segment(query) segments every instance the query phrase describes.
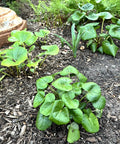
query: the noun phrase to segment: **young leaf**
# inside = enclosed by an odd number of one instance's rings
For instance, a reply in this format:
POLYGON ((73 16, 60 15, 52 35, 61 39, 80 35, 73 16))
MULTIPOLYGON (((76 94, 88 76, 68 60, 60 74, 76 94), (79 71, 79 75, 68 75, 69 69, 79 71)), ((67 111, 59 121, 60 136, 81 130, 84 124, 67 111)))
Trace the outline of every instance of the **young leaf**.
POLYGON ((72 84, 72 89, 74 90, 71 90, 75 93, 73 94, 80 95, 82 91, 81 90, 81 83, 77 82, 72 84))
POLYGON ((75 45, 76 38, 75 27, 75 23, 73 23, 71 27, 71 31, 72 41, 73 48, 75 45))
POLYGON ((102 54, 103 54, 103 47, 101 46, 96 50, 99 52, 102 54))
POLYGON ((82 113, 81 109, 77 108, 78 109, 72 109, 70 110, 70 114, 71 114, 73 119, 76 123, 81 124, 82 123, 83 115, 83 111, 82 113))
POLYGON ((69 112, 67 108, 65 107, 64 106, 64 102, 61 100, 56 100, 54 103, 51 114, 50 113, 49 119, 58 125, 61 125, 69 123, 69 119, 70 121, 69 116, 69 112))
POLYGON ((65 106, 69 108, 70 109, 74 109, 78 108, 79 104, 79 101, 76 99, 72 99, 69 97, 67 97, 69 96, 65 94, 65 96, 63 93, 62 98, 63 103, 64 101, 65 106))
POLYGON ((47 88, 48 84, 52 82, 53 81, 53 77, 51 76, 45 76, 41 78, 40 78, 36 81, 36 85, 38 90, 40 89, 44 89, 47 88))
POLYGON ((86 98, 91 102, 95 101, 99 99, 101 95, 101 91, 100 86, 93 82, 87 82, 89 83, 84 83, 83 82, 82 87, 86 92, 87 90, 86 98))
POLYGON ((29 49, 29 53, 33 51, 35 49, 35 45, 32 45, 29 49))
POLYGON ((39 111, 37 115, 36 123, 36 127, 40 130, 43 131, 50 127, 52 123, 49 119, 49 118, 41 114, 40 111, 39 111))
POLYGON ((35 32, 35 34, 37 37, 41 37, 42 38, 48 35, 50 32, 49 30, 42 29, 41 28, 39 32, 35 32))
POLYGON ((70 78, 66 77, 62 77, 58 79, 51 84, 57 89, 65 91, 69 91, 72 90, 72 85, 70 84, 72 81, 70 78))
POLYGON ((95 133, 99 131, 99 123, 97 117, 92 113, 90 113, 89 116, 86 114, 83 115, 82 125, 84 129, 88 132, 93 133, 95 133))
POLYGON ((118 50, 118 48, 113 42, 111 43, 107 40, 103 41, 102 44, 103 52, 106 54, 111 55, 115 57, 118 50))
POLYGON ((94 6, 93 4, 89 3, 85 4, 81 7, 79 4, 79 8, 84 11, 88 11, 93 10, 94 6))
POLYGON ((77 141, 78 139, 79 141, 80 136, 79 125, 74 122, 73 122, 69 125, 68 125, 67 129, 68 127, 68 133, 67 140, 69 143, 73 143, 77 141))
POLYGON ((3 59, 3 62, 2 60, 1 65, 9 67, 11 66, 15 66, 19 65, 24 62, 27 58, 27 50, 25 48, 18 46, 15 47, 11 49, 6 50, 8 51, 4 51, 6 52, 5 55, 6 53, 5 57, 4 55, 5 59, 3 59))
POLYGON ((44 91, 38 91, 38 92, 35 97, 33 103, 33 107, 35 108, 39 106, 44 100, 45 96, 44 98, 45 94, 44 91))
POLYGON ((49 116, 52 110, 53 105, 55 100, 55 95, 51 93, 48 93, 45 98, 45 100, 43 104, 41 105, 40 109, 40 113, 46 116, 49 116))
POLYGON ((31 68, 32 67, 37 67, 39 63, 40 63, 42 59, 39 59, 35 62, 30 61, 27 65, 27 67, 31 68))
POLYGON ((91 44, 90 47, 93 53, 95 53, 97 49, 97 43, 95 42, 91 44))
POLYGON ((101 96, 97 101, 93 102, 92 101, 92 105, 95 106, 93 107, 100 110, 104 108, 105 106, 106 100, 104 96, 101 96))
POLYGON ((47 55, 57 55, 59 51, 59 49, 57 45, 49 45, 51 46, 47 45, 43 45, 45 46, 41 46, 42 51, 43 50, 47 50, 44 52, 40 54, 44 55, 42 54, 47 55))

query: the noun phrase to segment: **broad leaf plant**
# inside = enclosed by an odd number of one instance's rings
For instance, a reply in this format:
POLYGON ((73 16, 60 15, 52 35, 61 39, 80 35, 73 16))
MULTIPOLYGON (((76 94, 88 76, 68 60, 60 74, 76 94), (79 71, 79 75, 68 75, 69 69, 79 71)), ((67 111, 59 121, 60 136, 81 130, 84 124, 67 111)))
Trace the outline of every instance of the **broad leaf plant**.
POLYGON ((69 143, 73 143, 78 140, 79 140, 80 136, 80 132, 79 125, 83 125, 82 126, 87 132, 91 133, 95 133, 99 131, 99 125, 98 118, 101 118, 103 109, 105 106, 106 100, 104 96, 102 96, 100 86, 93 82, 87 82, 87 78, 74 67, 70 65, 69 65, 61 71, 48 76, 45 76, 40 78, 36 81, 37 93, 34 99, 33 103, 33 107, 36 108, 40 105, 40 108, 37 115, 36 122, 36 126, 39 130, 43 131, 51 127, 52 123, 54 123, 58 125, 67 125, 68 133, 67 140, 69 143))

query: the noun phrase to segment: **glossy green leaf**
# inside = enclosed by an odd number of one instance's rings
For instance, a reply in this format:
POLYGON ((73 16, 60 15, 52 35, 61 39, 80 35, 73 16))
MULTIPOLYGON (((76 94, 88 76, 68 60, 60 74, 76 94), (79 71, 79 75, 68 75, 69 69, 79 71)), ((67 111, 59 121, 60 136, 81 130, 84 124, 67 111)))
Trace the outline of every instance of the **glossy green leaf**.
POLYGON ((50 113, 49 119, 58 125, 61 125, 69 123, 69 119, 70 121, 69 116, 69 112, 67 108, 65 107, 64 106, 64 102, 61 100, 56 100, 54 103, 51 114, 50 113))
POLYGON ((67 96, 69 95, 64 95, 63 93, 62 98, 63 103, 64 101, 65 106, 69 108, 70 109, 74 109, 78 108, 79 105, 79 101, 76 99, 72 99, 69 97, 67 96))
POLYGON ((93 53, 95 53, 97 49, 97 43, 95 42, 91 44, 90 47, 93 53))
POLYGON ((84 12, 76 11, 71 15, 71 17, 73 22, 79 22, 85 15, 85 13, 84 12))
POLYGON ((71 114, 73 119, 76 123, 81 124, 82 123, 83 115, 83 111, 82 113, 81 109, 77 108, 78 109, 72 109, 70 110, 70 114, 71 114))
POLYGON ((111 43, 107 40, 103 41, 102 44, 103 52, 106 54, 111 55, 115 57, 118 50, 118 48, 113 42, 111 43))
POLYGON ((89 116, 86 114, 83 115, 82 125, 84 129, 88 132, 93 133, 95 133, 99 131, 99 124, 98 120, 94 114, 92 113, 90 113, 89 116))
POLYGON ((53 77, 51 76, 45 76, 43 77, 38 79, 36 82, 37 89, 43 89, 47 88, 48 84, 52 82, 53 81, 53 77))
POLYGON ((55 95, 51 93, 48 93, 45 98, 45 100, 43 104, 41 105, 40 109, 40 113, 46 116, 49 116, 52 110, 53 105, 55 100, 55 95))
POLYGON ((85 17, 88 19, 93 21, 98 20, 99 16, 98 14, 92 13, 87 16, 85 17))
POLYGON ((100 109, 100 110, 104 108, 106 103, 106 100, 104 96, 101 96, 97 101, 93 102, 92 101, 92 106, 93 104, 94 108, 99 109, 100 109))
POLYGON ((57 45, 45 45, 40 47, 42 48, 41 49, 46 51, 40 54, 41 56, 44 55, 57 55, 59 51, 59 49, 57 45))
POLYGON ((109 33, 112 37, 120 40, 120 26, 118 25, 112 25, 109 30, 109 33))
POLYGON ((73 94, 80 95, 82 91, 81 90, 81 84, 78 82, 74 83, 73 82, 72 89, 74 90, 71 90, 75 93, 73 94))
POLYGON ((98 16, 102 18, 103 19, 111 19, 113 17, 111 13, 107 12, 101 12, 97 14, 99 15, 98 16))
POLYGON ((82 37, 81 35, 82 40, 89 40, 97 37, 97 34, 93 26, 89 25, 84 25, 86 26, 80 26, 79 29, 81 33, 82 37))
POLYGON ((57 89, 65 91, 68 91, 72 90, 72 85, 70 84, 72 81, 70 78, 66 77, 63 77, 59 78, 51 84, 57 89))
POLYGON ((40 130, 43 131, 50 127, 52 123, 49 119, 49 118, 41 114, 40 111, 39 111, 37 115, 36 123, 36 127, 40 130))
POLYGON ((74 122, 73 122, 69 125, 68 125, 67 129, 68 127, 68 133, 67 140, 69 143, 73 143, 77 141, 78 139, 79 141, 80 136, 79 125, 74 122))
POLYGON ((50 32, 49 30, 42 29, 41 28, 39 32, 35 32, 35 34, 37 37, 41 37, 42 38, 48 35, 50 32))
POLYGON ((1 62, 1 65, 9 67, 12 66, 17 66, 24 62, 27 58, 27 50, 25 48, 18 46, 15 47, 11 49, 8 49, 6 52, 4 57, 6 58, 1 62))
POLYGON ((83 82, 82 87, 86 92, 87 90, 86 98, 91 102, 95 101, 99 99, 101 95, 101 91, 100 86, 93 82, 87 82, 89 83, 84 83, 83 82))
POLYGON ((39 106, 44 100, 45 96, 44 98, 45 95, 45 92, 43 91, 38 91, 38 92, 35 97, 33 103, 33 107, 35 108, 39 106))
POLYGON ((79 8, 84 11, 88 11, 93 10, 94 6, 94 5, 90 3, 87 3, 82 6, 82 8, 79 4, 79 8))

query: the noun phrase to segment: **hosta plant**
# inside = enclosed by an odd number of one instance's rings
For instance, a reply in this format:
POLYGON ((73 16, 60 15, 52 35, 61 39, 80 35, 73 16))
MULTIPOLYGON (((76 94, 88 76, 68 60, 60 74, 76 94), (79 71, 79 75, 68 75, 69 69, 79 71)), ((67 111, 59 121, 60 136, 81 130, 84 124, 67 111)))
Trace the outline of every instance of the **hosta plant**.
POLYGON ((53 123, 57 124, 58 125, 67 125, 68 133, 67 140, 69 143, 73 143, 79 139, 80 137, 80 132, 79 125, 83 125, 82 126, 87 132, 91 133, 95 133, 99 131, 99 126, 98 117, 100 118, 102 115, 102 111, 105 106, 106 101, 104 96, 102 96, 100 86, 93 82, 87 82, 87 78, 74 67, 69 65, 61 71, 48 76, 45 76, 40 78, 36 81, 37 93, 34 99, 33 103, 33 107, 35 108, 39 106, 40 106, 40 108, 37 115, 36 122, 36 126, 39 130, 43 131, 50 127, 53 123))
POLYGON ((3 66, 9 69, 9 72, 13 73, 14 69, 14 67, 16 67, 17 75, 24 69, 25 69, 24 71, 26 72, 26 69, 24 68, 30 69, 31 72, 35 72, 36 68, 41 65, 44 61, 46 59, 47 55, 57 55, 59 51, 59 49, 57 45, 42 45, 41 48, 41 52, 36 55, 33 58, 32 55, 32 51, 35 50, 36 47, 35 44, 37 40, 38 39, 42 38, 46 36, 50 33, 48 30, 41 29, 39 32, 32 33, 32 32, 24 30, 22 31, 12 31, 11 33, 11 37, 8 38, 9 41, 14 43, 13 44, 10 49, 6 49, 0 52, 1 64, 3 66))

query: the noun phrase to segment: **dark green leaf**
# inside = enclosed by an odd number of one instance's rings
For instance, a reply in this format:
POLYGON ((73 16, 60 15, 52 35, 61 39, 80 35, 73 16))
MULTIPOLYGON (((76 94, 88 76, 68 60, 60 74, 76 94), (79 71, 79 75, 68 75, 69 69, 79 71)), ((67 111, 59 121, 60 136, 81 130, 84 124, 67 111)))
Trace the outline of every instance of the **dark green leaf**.
POLYGON ((106 100, 104 96, 101 96, 97 101, 93 102, 92 103, 94 107, 94 108, 102 110, 100 109, 103 109, 105 106, 106 100))
POLYGON ((101 91, 100 86, 93 82, 87 82, 89 83, 84 83, 83 82, 82 87, 86 92, 87 90, 86 98, 91 102, 95 101, 99 99, 101 95, 101 91))
POLYGON ((57 89, 65 91, 69 91, 72 90, 72 85, 70 84, 72 81, 70 78, 66 77, 62 77, 58 79, 51 84, 57 89))
POLYGON ((91 44, 90 47, 93 53, 95 53, 97 49, 97 43, 95 42, 91 44))
POLYGON ((35 108, 39 106, 44 100, 45 93, 43 92, 45 91, 38 91, 38 92, 35 97, 33 103, 33 107, 35 108))
POLYGON ((40 130, 43 131, 50 127, 52 123, 49 119, 49 118, 41 114, 40 111, 39 111, 37 115, 36 123, 36 127, 40 130))
POLYGON ((94 114, 92 113, 91 112, 89 116, 86 114, 83 115, 82 125, 84 129, 88 132, 93 133, 95 133, 99 131, 99 124, 98 120, 94 114))
POLYGON ((64 106, 64 102, 61 100, 56 100, 54 103, 51 114, 50 113, 49 119, 58 125, 61 125, 69 123, 69 119, 70 121, 69 116, 69 112, 67 108, 65 107, 64 106))
POLYGON ((118 25, 111 25, 109 30, 109 34, 114 38, 116 38, 120 40, 120 26, 118 25))
POLYGON ((103 47, 101 46, 96 50, 99 51, 102 55, 103 53, 103 47))
POLYGON ((74 122, 72 123, 69 125, 68 125, 67 129, 68 127, 68 133, 67 140, 69 143, 73 143, 77 141, 78 139, 79 141, 80 136, 79 125, 74 122))

